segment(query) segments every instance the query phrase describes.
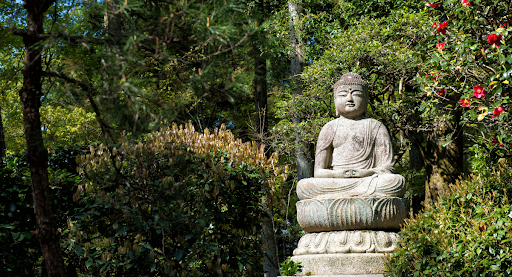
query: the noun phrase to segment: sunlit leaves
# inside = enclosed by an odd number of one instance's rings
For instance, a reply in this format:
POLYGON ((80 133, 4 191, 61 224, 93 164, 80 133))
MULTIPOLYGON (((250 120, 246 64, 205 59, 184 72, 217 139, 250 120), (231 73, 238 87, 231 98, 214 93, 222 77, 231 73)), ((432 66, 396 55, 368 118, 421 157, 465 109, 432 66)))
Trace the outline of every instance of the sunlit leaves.
POLYGON ((117 148, 107 148, 103 146, 90 147, 90 153, 77 158, 83 179, 73 198, 84 207, 76 218, 69 223, 67 233, 69 238, 66 242, 68 249, 82 249, 76 255, 93 259, 94 263, 88 267, 106 274, 123 269, 125 275, 137 275, 147 271, 206 274, 226 274, 235 276, 249 270, 259 262, 260 248, 259 236, 261 215, 260 198, 264 192, 272 188, 277 177, 282 177, 281 169, 277 165, 277 153, 268 158, 264 154, 264 149, 253 143, 243 143, 223 126, 213 132, 206 130, 202 133, 196 132, 191 124, 180 126, 173 126, 148 135, 145 140, 138 143, 131 143, 123 137, 117 148))

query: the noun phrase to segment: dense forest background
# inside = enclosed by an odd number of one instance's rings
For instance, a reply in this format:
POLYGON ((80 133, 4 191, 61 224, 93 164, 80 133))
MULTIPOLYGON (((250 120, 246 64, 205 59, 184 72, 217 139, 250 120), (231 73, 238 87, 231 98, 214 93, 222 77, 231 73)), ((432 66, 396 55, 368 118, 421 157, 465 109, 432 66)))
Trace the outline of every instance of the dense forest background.
POLYGON ((335 117, 332 86, 346 72, 356 72, 370 83, 369 115, 386 124, 394 144, 396 172, 406 177, 412 218, 403 228, 403 248, 391 260, 390 274, 398 276, 439 276, 436 272, 454 272, 454 276, 477 274, 496 276, 512 264, 509 250, 512 212, 508 207, 512 150, 510 105, 512 64, 510 44, 512 5, 506 1, 476 0, 415 1, 201 0, 111 0, 101 1, 9 0, 0 2, 0 156, 1 172, 0 271, 3 276, 61 276, 260 275, 279 276, 280 263, 290 256, 302 232, 296 221, 294 185, 302 178, 311 177, 315 145, 320 128, 335 117))

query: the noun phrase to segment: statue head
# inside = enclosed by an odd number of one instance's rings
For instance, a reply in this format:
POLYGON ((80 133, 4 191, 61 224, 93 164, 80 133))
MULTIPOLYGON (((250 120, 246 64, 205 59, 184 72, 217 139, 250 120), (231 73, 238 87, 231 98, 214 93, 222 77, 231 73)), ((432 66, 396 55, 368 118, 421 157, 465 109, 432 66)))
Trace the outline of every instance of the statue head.
POLYGON ((368 85, 358 74, 352 73, 346 73, 341 78, 334 86, 334 100, 336 108, 336 114, 348 118, 353 119, 361 117, 366 113, 368 102, 368 85))

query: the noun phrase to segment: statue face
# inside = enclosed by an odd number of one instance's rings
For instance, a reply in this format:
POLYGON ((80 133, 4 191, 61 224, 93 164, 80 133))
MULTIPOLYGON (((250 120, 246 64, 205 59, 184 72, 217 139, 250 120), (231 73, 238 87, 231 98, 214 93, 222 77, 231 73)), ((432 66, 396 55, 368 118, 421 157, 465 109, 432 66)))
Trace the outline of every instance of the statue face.
POLYGON ((365 114, 368 102, 368 96, 361 85, 340 85, 334 92, 334 100, 336 108, 337 113, 345 118, 349 118, 354 119, 362 116, 365 114))

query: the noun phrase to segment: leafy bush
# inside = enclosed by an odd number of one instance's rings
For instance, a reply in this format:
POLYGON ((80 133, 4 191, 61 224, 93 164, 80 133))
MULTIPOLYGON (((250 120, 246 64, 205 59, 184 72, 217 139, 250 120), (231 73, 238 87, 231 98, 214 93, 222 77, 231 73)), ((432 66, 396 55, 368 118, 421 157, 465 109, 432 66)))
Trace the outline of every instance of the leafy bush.
MULTIPOLYGON (((0 168, 0 225, 0 258, 2 262, 0 266, 0 276, 46 276, 39 243, 35 235, 36 225, 34 212, 30 174, 26 160, 26 154, 15 156, 6 156, 6 168, 0 168)), ((79 176, 65 169, 70 166, 68 160, 73 158, 77 150, 74 148, 58 147, 49 153, 50 166, 49 171, 49 180, 52 197, 52 209, 59 227, 65 226, 67 217, 72 214, 76 203, 72 202, 72 197, 80 180, 79 176)))
POLYGON ((509 203, 512 174, 512 167, 502 159, 495 169, 477 176, 473 175, 467 179, 452 186, 452 193, 434 206, 427 207, 424 212, 407 221, 401 232, 402 239, 399 245, 399 250, 392 254, 389 269, 390 276, 512 276, 512 208, 509 203))
POLYGON ((29 181, 29 175, 28 168, 18 168, 19 157, 6 163, 6 168, 0 168, 0 186, 2 193, 0 196, 0 256, 3 261, 0 267, 0 275, 5 276, 34 276, 34 265, 41 255, 39 243, 30 232, 36 230, 32 200, 31 187, 26 181, 29 181))
POLYGON ((65 234, 69 237, 64 242, 65 250, 79 265, 78 272, 97 276, 135 276, 176 275, 219 275, 236 276, 249 272, 258 272, 262 257, 260 234, 262 211, 260 205, 261 198, 274 182, 280 170, 275 166, 277 155, 266 158, 262 149, 255 144, 243 143, 222 127, 213 134, 195 132, 191 125, 182 128, 174 127, 149 135, 144 143, 134 144, 124 142, 117 148, 91 147, 91 153, 78 158, 80 172, 83 176, 83 184, 78 187, 74 199, 82 204, 75 217, 69 219, 65 234))
POLYGON ((296 276, 297 273, 301 273, 302 271, 302 267, 301 262, 295 262, 291 260, 291 257, 286 258, 281 264, 281 266, 280 270, 282 275, 285 276, 296 276))

